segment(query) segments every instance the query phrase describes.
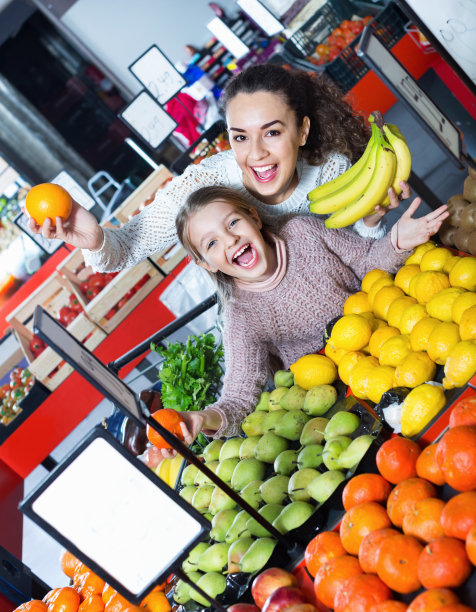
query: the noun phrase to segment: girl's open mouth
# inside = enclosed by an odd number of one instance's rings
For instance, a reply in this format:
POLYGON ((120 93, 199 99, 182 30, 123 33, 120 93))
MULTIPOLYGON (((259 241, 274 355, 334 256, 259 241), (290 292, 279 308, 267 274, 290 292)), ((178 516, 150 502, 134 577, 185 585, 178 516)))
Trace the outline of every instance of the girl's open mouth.
POLYGON ((271 181, 275 177, 278 170, 278 164, 272 164, 272 165, 257 167, 251 167, 251 171, 252 170, 256 178, 260 182, 265 183, 271 181))
POLYGON ((232 259, 233 264, 243 268, 251 269, 256 263, 258 259, 258 255, 256 251, 252 245, 249 243, 244 245, 237 250, 233 256, 232 259))

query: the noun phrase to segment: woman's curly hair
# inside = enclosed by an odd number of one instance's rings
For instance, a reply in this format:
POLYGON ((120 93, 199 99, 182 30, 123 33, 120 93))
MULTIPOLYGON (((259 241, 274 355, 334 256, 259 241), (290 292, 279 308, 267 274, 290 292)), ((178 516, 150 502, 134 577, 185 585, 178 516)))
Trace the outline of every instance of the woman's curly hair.
POLYGON ((369 131, 366 127, 364 119, 352 109, 351 105, 343 99, 343 93, 335 83, 322 74, 309 74, 303 70, 291 70, 275 64, 263 64, 249 67, 237 75, 227 84, 220 100, 220 104, 225 113, 228 103, 239 93, 251 94, 260 91, 266 91, 280 96, 295 113, 298 126, 302 125, 304 117, 308 116, 310 120, 310 131, 306 144, 300 148, 310 164, 315 165, 324 163, 331 153, 344 153, 354 162, 360 157, 369 139, 369 131))

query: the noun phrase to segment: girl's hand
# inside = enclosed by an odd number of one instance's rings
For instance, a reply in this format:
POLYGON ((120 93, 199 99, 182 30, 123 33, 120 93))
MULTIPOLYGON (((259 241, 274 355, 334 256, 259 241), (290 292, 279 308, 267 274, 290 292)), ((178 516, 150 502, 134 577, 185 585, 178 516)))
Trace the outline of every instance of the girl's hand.
MULTIPOLYGON (((94 215, 87 210, 82 206, 73 200, 71 213, 67 220, 63 221, 60 217, 56 217, 56 227, 53 226, 50 219, 46 219, 43 226, 38 225, 33 218, 30 218, 28 225, 33 234, 40 234, 47 239, 59 239, 76 247, 85 249, 96 250, 101 247, 103 240, 103 232, 94 215)), ((28 215, 24 208, 23 212, 28 215)))
POLYGON ((364 218, 364 223, 369 227, 375 227, 380 221, 383 216, 390 210, 398 207, 402 199, 410 198, 411 190, 407 182, 403 181, 400 184, 402 191, 399 197, 392 188, 389 189, 388 194, 390 200, 390 204, 386 206, 375 206, 375 212, 364 218))
POLYGON ((410 205, 405 213, 401 217, 397 223, 397 248, 404 250, 411 250, 421 244, 425 243, 435 234, 439 231, 442 223, 449 215, 446 204, 441 206, 437 209, 422 217, 414 219, 413 215, 421 204, 421 198, 417 197, 410 205))
MULTIPOLYGON (((194 442, 204 425, 204 417, 201 412, 184 412, 179 413, 183 420, 183 421, 180 425, 182 432, 184 444, 188 446, 194 442)), ((164 458, 172 458, 178 453, 173 449, 159 449, 164 458)))

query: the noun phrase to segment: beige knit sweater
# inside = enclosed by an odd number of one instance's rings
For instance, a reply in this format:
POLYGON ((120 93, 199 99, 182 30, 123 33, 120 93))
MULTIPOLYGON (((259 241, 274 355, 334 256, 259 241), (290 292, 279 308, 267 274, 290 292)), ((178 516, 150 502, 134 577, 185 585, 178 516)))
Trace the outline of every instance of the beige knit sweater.
POLYGON ((215 437, 238 435, 241 431, 240 423, 253 409, 268 379, 270 371, 269 360, 271 354, 277 356, 286 369, 301 356, 319 351, 323 346, 323 330, 329 321, 343 312, 343 306, 347 297, 360 289, 360 281, 369 270, 378 268, 395 273, 410 253, 397 253, 391 244, 390 234, 378 240, 364 239, 348 229, 328 230, 320 219, 307 216, 297 216, 287 221, 276 234, 286 242, 286 273, 277 287, 265 292, 251 292, 234 286, 232 297, 224 306, 224 326, 225 372, 222 395, 218 401, 206 408, 218 410, 222 418, 222 427, 216 432, 215 437))

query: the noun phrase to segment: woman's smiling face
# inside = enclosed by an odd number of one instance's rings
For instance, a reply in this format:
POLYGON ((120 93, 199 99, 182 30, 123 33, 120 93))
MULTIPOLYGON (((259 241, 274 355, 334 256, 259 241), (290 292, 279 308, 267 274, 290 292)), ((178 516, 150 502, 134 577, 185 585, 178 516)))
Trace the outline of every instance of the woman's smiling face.
POLYGON ((272 247, 266 243, 260 230, 262 224, 255 210, 251 209, 249 215, 245 214, 230 203, 225 201, 213 201, 191 215, 188 221, 187 235, 190 241, 200 255, 202 260, 197 263, 214 274, 219 271, 229 276, 250 282, 256 282, 266 280, 274 273, 275 260, 272 247))
POLYGON ((279 95, 264 91, 259 91, 251 94, 239 93, 228 102, 226 112, 230 143, 237 161, 243 174, 243 182, 246 188, 260 200, 268 204, 279 204, 291 196, 298 182, 296 167, 299 147, 305 144, 309 130, 309 119, 305 116, 302 126, 298 126, 295 113, 279 95))

